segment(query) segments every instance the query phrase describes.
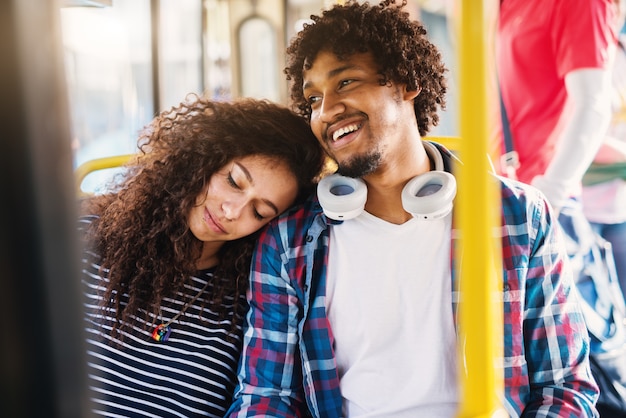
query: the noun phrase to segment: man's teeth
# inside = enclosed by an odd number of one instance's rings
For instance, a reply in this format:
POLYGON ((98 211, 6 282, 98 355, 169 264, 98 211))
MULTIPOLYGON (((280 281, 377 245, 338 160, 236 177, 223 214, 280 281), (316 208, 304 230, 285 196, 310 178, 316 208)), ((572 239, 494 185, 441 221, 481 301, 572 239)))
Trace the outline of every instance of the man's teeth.
POLYGON ((340 137, 344 135, 355 131, 359 128, 357 124, 353 124, 342 128, 338 130, 333 133, 333 141, 335 141, 340 137))

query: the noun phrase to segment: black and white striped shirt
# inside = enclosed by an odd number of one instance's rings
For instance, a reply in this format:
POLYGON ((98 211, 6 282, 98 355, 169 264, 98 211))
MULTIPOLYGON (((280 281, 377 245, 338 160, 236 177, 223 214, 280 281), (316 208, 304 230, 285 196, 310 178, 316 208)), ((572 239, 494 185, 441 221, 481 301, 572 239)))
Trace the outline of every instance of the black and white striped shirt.
MULTIPOLYGON (((98 255, 84 251, 82 272, 85 301, 85 326, 87 337, 87 355, 90 391, 94 414, 111 417, 222 417, 230 404, 236 380, 236 370, 241 348, 241 325, 237 327, 237 335, 231 335, 232 299, 226 301, 230 314, 225 321, 207 307, 201 309, 204 301, 202 296, 188 307, 182 315, 170 325, 171 335, 166 342, 152 340, 152 328, 144 329, 145 319, 137 318, 132 330, 125 331, 122 342, 112 340, 110 332, 114 319, 112 313, 105 315, 101 307, 101 299, 106 283, 99 273, 98 255)), ((211 270, 204 270, 193 277, 192 285, 186 287, 184 297, 163 300, 161 311, 162 316, 157 323, 167 322, 182 310, 185 303, 198 294, 208 281, 213 280, 211 270)), ((245 295, 240 302, 245 304, 245 295)), ((146 317, 149 322, 154 318, 146 317)))

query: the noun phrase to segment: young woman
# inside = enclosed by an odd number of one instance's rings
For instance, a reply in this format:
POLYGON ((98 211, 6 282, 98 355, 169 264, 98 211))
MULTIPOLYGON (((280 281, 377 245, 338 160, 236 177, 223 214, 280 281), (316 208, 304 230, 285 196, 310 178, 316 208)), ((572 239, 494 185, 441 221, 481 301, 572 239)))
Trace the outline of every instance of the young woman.
POLYGON ((82 267, 86 309, 87 357, 92 408, 96 414, 105 416, 188 417, 202 416, 221 417, 230 405, 241 346, 241 323, 247 307, 245 299, 253 244, 260 228, 279 214, 311 192, 323 165, 323 153, 306 122, 287 109, 271 103, 249 99, 229 103, 209 101, 194 97, 192 101, 159 115, 139 138, 140 154, 109 193, 93 197, 85 202, 80 224, 86 240, 82 267))

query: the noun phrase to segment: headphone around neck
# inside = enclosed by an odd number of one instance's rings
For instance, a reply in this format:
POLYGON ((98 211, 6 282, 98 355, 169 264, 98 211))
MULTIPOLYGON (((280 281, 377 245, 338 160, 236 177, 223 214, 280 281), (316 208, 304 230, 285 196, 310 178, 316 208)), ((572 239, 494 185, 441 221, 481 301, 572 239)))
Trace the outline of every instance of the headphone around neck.
MULTIPOLYGON (((435 170, 416 176, 407 183, 403 189, 401 198, 404 209, 418 219, 427 220, 439 219, 451 213, 456 192, 456 182, 454 176, 444 170, 443 156, 436 146, 429 142, 423 141, 426 152, 435 166, 435 170)), ((333 174, 322 179, 317 186, 318 199, 326 216, 335 220, 347 220, 355 218, 363 212, 367 197, 367 188, 365 182, 358 178, 351 178, 337 174, 333 174)))

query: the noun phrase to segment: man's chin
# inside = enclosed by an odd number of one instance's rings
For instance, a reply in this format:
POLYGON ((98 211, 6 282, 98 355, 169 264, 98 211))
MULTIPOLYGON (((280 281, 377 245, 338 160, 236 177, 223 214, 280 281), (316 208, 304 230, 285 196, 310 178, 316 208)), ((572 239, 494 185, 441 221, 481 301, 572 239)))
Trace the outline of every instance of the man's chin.
POLYGON ((354 157, 348 161, 344 161, 338 164, 338 173, 345 176, 355 178, 359 178, 375 172, 380 165, 380 154, 375 153, 373 154, 363 155, 354 157))

